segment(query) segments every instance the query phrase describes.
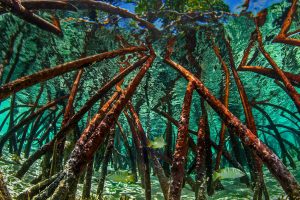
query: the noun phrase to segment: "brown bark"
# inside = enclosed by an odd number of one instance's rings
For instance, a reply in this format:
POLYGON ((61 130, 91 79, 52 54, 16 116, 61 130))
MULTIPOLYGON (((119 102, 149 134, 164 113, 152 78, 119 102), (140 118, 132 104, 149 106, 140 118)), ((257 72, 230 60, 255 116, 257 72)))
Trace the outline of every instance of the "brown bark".
MULTIPOLYGON (((251 50, 254 46, 255 43, 257 39, 257 31, 254 31, 251 35, 251 37, 249 41, 249 43, 246 49, 245 49, 243 57, 237 70, 240 71, 252 71, 274 79, 282 81, 282 80, 275 70, 273 69, 264 68, 259 66, 247 66, 246 64, 251 50)), ((284 75, 290 80, 292 84, 298 87, 299 87, 300 83, 300 76, 292 74, 293 73, 285 72, 283 70, 284 75)))
MULTIPOLYGON (((53 196, 58 199, 65 198, 70 199, 74 199, 75 197, 76 190, 78 181, 80 176, 84 174, 80 173, 83 172, 85 168, 85 164, 78 173, 76 177, 71 174, 70 173, 71 177, 67 180, 71 180, 71 183, 68 183, 67 187, 63 187, 62 189, 57 192, 55 192, 55 190, 62 179, 67 175, 69 175, 68 172, 66 174, 64 171, 60 172, 60 177, 59 175, 60 180, 55 180, 53 184, 52 184, 47 188, 45 189, 45 193, 42 193, 38 196, 34 198, 39 199, 44 199, 48 197, 54 192, 53 196)), ((78 142, 80 145, 80 139, 83 140, 87 140, 91 136, 91 132, 95 130, 97 126, 105 116, 112 104, 116 99, 119 95, 119 92, 115 92, 112 96, 102 107, 98 112, 93 118, 94 119, 90 120, 87 126, 81 135, 79 140, 77 142, 77 148, 78 146, 78 142)), ((74 149, 72 153, 76 150, 76 145, 74 149)), ((68 170, 68 167, 65 167, 65 170, 68 170)), ((90 160, 86 160, 87 164, 90 160)))
POLYGON ((165 62, 169 65, 176 70, 189 81, 194 81, 196 90, 208 103, 225 122, 228 128, 236 133, 244 144, 255 152, 263 162, 278 181, 287 194, 291 199, 297 199, 300 195, 300 187, 297 181, 294 177, 283 164, 277 156, 264 144, 236 117, 217 99, 213 96, 209 90, 203 85, 203 83, 187 70, 183 67, 177 63, 173 61, 170 57, 173 50, 172 47, 175 41, 175 37, 168 42, 167 52, 165 58, 165 62))
POLYGON ((238 70, 244 66, 245 66, 248 60, 248 58, 250 54, 251 49, 254 47, 256 41, 257 35, 256 31, 255 31, 251 33, 251 37, 250 37, 248 45, 246 49, 244 50, 242 59, 237 69, 238 70))
POLYGON ((181 192, 185 175, 185 168, 184 168, 187 160, 188 144, 188 130, 191 104, 193 91, 194 89, 193 81, 190 81, 188 84, 185 95, 183 103, 182 110, 180 118, 180 124, 178 128, 178 132, 175 149, 171 169, 171 177, 170 175, 171 180, 169 188, 169 193, 168 195, 169 199, 175 200, 179 200, 181 196, 181 192))
MULTIPOLYGON (((276 80, 282 81, 274 69, 267 68, 259 66, 243 66, 237 70, 242 71, 250 71, 267 77, 272 78, 276 80)), ((287 72, 283 71, 284 75, 290 80, 291 84, 297 87, 300 87, 300 75, 289 73, 291 72, 287 72)))
MULTIPOLYGON (((52 150, 56 139, 60 139, 60 137, 55 138, 55 137, 52 140, 44 145, 34 153, 22 164, 21 168, 17 171, 16 176, 16 177, 21 178, 23 177, 33 163, 43 155, 49 151, 51 151, 52 150)), ((110 100, 107 101, 103 106, 99 112, 94 118, 94 122, 104 117, 105 113, 107 112, 111 105, 113 101, 115 101, 118 96, 118 93, 114 93, 110 100)), ((55 136, 57 136, 59 134, 57 133, 55 136)))
MULTIPOLYGON (((227 151, 223 150, 222 153, 222 154, 230 164, 237 168, 242 170, 243 171, 244 171, 243 166, 242 168, 241 164, 231 157, 231 156, 227 151)), ((159 109, 155 109, 153 110, 167 119, 173 124, 177 127, 179 127, 179 122, 166 113, 158 110, 159 109)), ((196 144, 195 146, 194 142, 190 136, 189 139, 189 145, 191 149, 195 154, 196 152, 196 144)), ((211 140, 210 142, 212 147, 217 151, 218 147, 218 145, 214 142, 211 140)), ((194 134, 192 135, 197 135, 197 132, 190 130, 189 129, 189 133, 194 134)))
POLYGON ((31 75, 25 76, 4 85, 0 87, 0 100, 8 97, 8 96, 21 90, 36 84, 42 82, 71 71, 82 68, 87 67, 92 63, 101 61, 105 59, 113 58, 117 56, 122 55, 129 53, 133 53, 139 51, 144 51, 147 49, 144 47, 131 47, 127 48, 121 49, 90 56, 73 61, 58 65, 52 68, 44 69, 31 75))
MULTIPOLYGON (((237 72, 234 61, 232 49, 230 43, 230 41, 225 37, 225 33, 223 33, 223 38, 225 42, 229 57, 231 71, 232 71, 234 79, 238 89, 246 119, 246 124, 247 126, 256 137, 257 133, 256 126, 250 103, 249 103, 247 95, 242 82, 237 72)), ((250 152, 247 148, 249 147, 245 147, 245 151, 250 153, 251 157, 248 158, 248 162, 250 163, 252 159, 252 164, 249 164, 250 169, 253 175, 255 183, 254 192, 254 196, 253 194, 254 199, 260 199, 261 194, 262 196, 262 191, 265 190, 265 194, 267 194, 266 187, 264 183, 263 177, 262 164, 261 160, 251 151, 250 152), (253 169, 250 168, 252 167, 253 169)), ((269 198, 266 195, 265 198, 269 198)))
MULTIPOLYGON (((300 46, 300 41, 299 39, 289 38, 289 34, 290 35, 288 32, 292 23, 294 15, 295 15, 297 7, 297 4, 298 0, 292 0, 292 4, 282 25, 280 33, 274 38, 273 42, 283 43, 295 46, 300 46)), ((297 31, 299 31, 298 29, 297 31)))
POLYGON ((32 12, 28 10, 22 5, 20 0, 3 0, 2 2, 3 6, 7 8, 11 13, 28 22, 35 25, 40 28, 46 31, 51 32, 57 35, 59 35, 62 33, 61 32, 60 28, 48 22, 40 17, 36 15, 32 12))
MULTIPOLYGON (((24 175, 32 164, 43 155, 48 151, 51 151, 55 141, 60 139, 64 137, 65 133, 68 133, 68 130, 81 119, 84 114, 105 94, 117 83, 132 71, 141 65, 146 61, 148 57, 144 57, 131 66, 127 68, 123 71, 114 77, 107 83, 96 92, 95 95, 90 98, 85 104, 68 122, 54 137, 50 142, 46 144, 34 153, 29 159, 24 162, 22 166, 17 173, 17 177, 20 178, 24 175)), ((103 109, 108 109, 109 106, 104 106, 103 109)), ((107 111, 103 111, 104 114, 107 111)))
POLYGON ((206 121, 205 123, 206 118, 202 115, 199 121, 199 126, 197 138, 197 147, 196 166, 196 191, 195 195, 196 200, 206 200, 206 189, 207 191, 206 184, 206 150, 205 145, 206 147, 205 140, 205 131, 206 121))
MULTIPOLYGON (((224 106, 228 109, 229 99, 229 94, 230 74, 227 65, 223 59, 220 52, 219 48, 216 45, 212 39, 212 43, 213 49, 219 61, 220 62, 225 75, 225 85, 223 97, 223 102, 224 106)), ((225 136, 226 126, 224 122, 222 122, 221 127, 221 129, 219 135, 219 143, 218 150, 216 158, 216 161, 214 169, 217 170, 219 169, 221 160, 222 153, 225 141, 225 136)))
POLYGON ((145 56, 135 63, 127 68, 126 69, 115 76, 108 82, 95 93, 85 104, 65 125, 59 132, 56 137, 58 138, 73 125, 77 123, 86 112, 104 95, 115 85, 120 81, 127 75, 135 69, 141 66, 149 57, 145 56))
MULTIPOLYGON (((155 55, 153 51, 151 51, 151 56, 147 60, 141 69, 135 77, 131 82, 127 88, 115 104, 105 116, 98 126, 96 128, 91 121, 91 128, 85 130, 85 131, 77 142, 75 147, 73 151, 70 156, 70 158, 66 165, 64 170, 62 173, 64 177, 60 184, 55 186, 56 189, 52 197, 53 200, 57 199, 62 200, 68 198, 75 198, 72 196, 68 196, 70 191, 72 192, 76 187, 78 178, 84 167, 92 158, 99 146, 103 141, 106 135, 110 129, 115 123, 123 109, 127 103, 134 93, 136 89, 143 77, 150 67, 155 58, 155 55)), ((48 197, 52 192, 48 193, 47 191, 43 191, 35 200, 44 199, 48 197)))
POLYGON ((62 127, 63 126, 68 122, 71 117, 73 112, 74 106, 73 107, 74 102, 78 89, 81 78, 84 71, 83 69, 80 69, 77 73, 75 80, 74 80, 72 88, 70 92, 69 98, 66 106, 64 115, 64 119, 62 123, 62 127))
POLYGON ((150 166, 148 154, 147 149, 147 142, 146 135, 143 128, 138 116, 138 115, 134 109, 133 106, 129 100, 128 105, 128 107, 134 121, 137 128, 138 135, 137 136, 139 140, 141 143, 141 148, 142 154, 141 158, 143 171, 145 191, 145 199, 147 200, 151 200, 151 189, 150 170, 150 166))
MULTIPOLYGON (((149 155, 152 161, 154 171, 158 178, 163 194, 165 199, 168 199, 168 188, 169 186, 167 177, 166 177, 163 169, 156 155, 152 149, 146 147, 147 143, 147 137, 143 128, 140 120, 137 113, 134 108, 130 101, 128 105, 130 111, 132 115, 135 122, 135 124, 139 132, 143 149, 143 156, 144 158, 148 158, 148 154, 149 155)), ((149 160, 148 159, 144 159, 145 173, 148 176, 145 176, 145 187, 148 196, 147 198, 151 199, 151 184, 150 175, 149 160), (146 184, 149 184, 148 188, 147 188, 146 184)))
POLYGON ((202 70, 201 66, 198 62, 193 54, 197 45, 197 40, 196 35, 197 31, 193 29, 194 30, 189 30, 186 35, 186 43, 187 55, 187 59, 189 63, 194 69, 197 73, 196 72, 196 77, 200 78, 202 74, 202 70))
POLYGON ((148 151, 150 155, 152 161, 153 167, 155 173, 158 178, 163 195, 165 200, 168 200, 168 192, 169 184, 168 179, 165 174, 164 170, 159 161, 155 153, 150 149, 148 149, 148 151))
POLYGON ((248 10, 249 6, 250 0, 245 0, 242 6, 243 10, 242 8, 242 12, 246 12, 248 10))
POLYGON ((31 10, 39 10, 44 9, 49 10, 53 9, 54 10, 62 10, 73 11, 77 11, 77 8, 71 4, 67 2, 60 1, 46 0, 22 0, 22 4, 26 9, 31 10))
POLYGON ((148 57, 145 56, 134 64, 130 66, 120 73, 114 77, 96 92, 85 104, 65 125, 59 132, 56 137, 58 138, 62 136, 62 134, 66 131, 73 125, 78 122, 81 118, 97 101, 105 94, 116 84, 121 80, 128 74, 135 69, 140 66, 146 61, 148 57))
POLYGON ((136 154, 137 164, 139 175, 141 179, 141 183, 143 188, 145 187, 144 181, 144 177, 145 171, 144 167, 142 164, 143 158, 143 154, 142 145, 139 137, 138 136, 134 123, 134 122, 129 115, 127 111, 124 111, 124 114, 126 118, 130 128, 132 136, 132 140, 134 144, 136 154))
POLYGON ((262 35, 260 31, 258 26, 256 26, 257 35, 257 39, 260 51, 261 51, 264 56, 268 61, 273 68, 276 73, 280 78, 285 86, 286 89, 288 94, 293 101, 298 111, 299 113, 300 111, 300 96, 298 92, 295 89, 288 78, 286 77, 284 73, 279 67, 276 63, 271 57, 265 49, 262 42, 262 35))
POLYGON ((127 138, 126 134, 125 134, 123 129, 120 123, 117 120, 117 124, 119 128, 121 137, 122 137, 124 146, 125 146, 127 153, 129 157, 130 162, 130 166, 132 173, 134 177, 134 181, 136 182, 137 181, 137 177, 136 164, 133 152, 131 147, 130 146, 128 141, 127 138))
POLYGON ((115 132, 114 128, 111 128, 108 138, 108 142, 105 150, 104 157, 102 161, 101 172, 97 189, 97 195, 99 200, 104 199, 103 196, 103 191, 106 177, 107 173, 107 169, 110 159, 111 159, 114 146, 115 136, 115 132))
MULTIPOLYGON (((62 127, 66 126, 65 125, 69 120, 73 114, 74 112, 74 105, 73 107, 74 102, 78 89, 82 74, 83 74, 84 70, 85 69, 80 69, 77 73, 76 77, 73 83, 73 85, 70 92, 67 104, 65 109, 64 116, 62 123, 62 127)), ((52 160, 57 162, 52 162, 51 171, 51 175, 53 175, 60 171, 60 170, 62 166, 63 157, 64 153, 63 154, 66 138, 66 136, 56 141, 57 145, 57 150, 53 152, 52 160)), ((68 130, 71 131, 73 130, 68 130)))

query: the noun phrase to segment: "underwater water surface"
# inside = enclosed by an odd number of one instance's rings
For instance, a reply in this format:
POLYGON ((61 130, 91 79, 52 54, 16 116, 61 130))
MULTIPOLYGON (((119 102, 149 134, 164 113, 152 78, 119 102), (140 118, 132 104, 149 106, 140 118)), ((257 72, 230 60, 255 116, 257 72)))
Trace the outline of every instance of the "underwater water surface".
POLYGON ((289 199, 300 200, 300 49, 300 2, 296 0, 137 0, 46 0, 0 0, 0 200, 47 200, 115 200, 164 200, 220 200, 265 199, 278 200, 289 199))

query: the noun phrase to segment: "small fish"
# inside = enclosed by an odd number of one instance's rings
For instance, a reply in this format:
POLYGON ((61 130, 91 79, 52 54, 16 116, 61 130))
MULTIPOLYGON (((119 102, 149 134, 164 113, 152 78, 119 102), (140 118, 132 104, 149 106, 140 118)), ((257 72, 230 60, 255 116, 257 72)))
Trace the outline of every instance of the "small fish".
POLYGON ((109 17, 108 19, 107 17, 103 22, 104 25, 108 24, 110 21, 109 17))
POLYGON ((163 137, 161 136, 159 137, 155 137, 153 141, 149 140, 147 146, 151 148, 156 149, 163 148, 166 144, 166 143, 163 137))
POLYGON ((214 172, 213 175, 213 181, 227 179, 234 179, 242 177, 246 175, 245 173, 238 169, 236 168, 230 167, 228 168, 221 169, 219 170, 214 172))
POLYGON ((116 172, 115 172, 107 175, 107 178, 112 181, 114 182, 129 183, 133 183, 135 182, 133 174, 132 174, 129 172, 125 170, 121 170, 116 172))

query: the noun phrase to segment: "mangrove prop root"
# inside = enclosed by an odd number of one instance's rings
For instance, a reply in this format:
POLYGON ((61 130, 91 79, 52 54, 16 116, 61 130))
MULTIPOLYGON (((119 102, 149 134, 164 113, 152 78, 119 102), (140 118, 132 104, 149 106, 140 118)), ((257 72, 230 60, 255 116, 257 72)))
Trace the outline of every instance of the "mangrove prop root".
POLYGON ((30 188, 19 194, 16 199, 19 200, 25 200, 30 199, 36 195, 42 190, 52 183, 58 176, 58 174, 53 176, 48 179, 44 180, 40 182, 39 182, 30 188))
POLYGON ((22 5, 29 10, 37 10, 44 9, 51 10, 49 9, 59 10, 77 11, 77 8, 71 4, 67 2, 61 1, 54 0, 56 1, 50 0, 25 0, 27 1, 22 1, 22 5))
POLYGON ((104 95, 115 85, 127 75, 131 72, 138 67, 139 67, 150 57, 145 56, 135 63, 124 70, 114 77, 96 92, 85 104, 76 114, 72 116, 72 117, 62 128, 56 135, 53 139, 57 139, 61 138, 66 131, 80 120, 85 113, 104 95))
POLYGON ((2 151, 4 146, 4 143, 20 128, 24 125, 28 123, 34 119, 34 118, 42 113, 47 109, 51 107, 56 105, 58 103, 66 98, 66 96, 59 98, 58 99, 51 102, 45 105, 35 112, 31 114, 9 130, 8 131, 8 132, 1 137, 0 144, 0 155, 2 155, 2 151))
POLYGON ((239 137, 243 143, 254 151, 268 168, 273 175, 274 175, 285 191, 288 196, 292 199, 297 199, 300 195, 300 187, 297 181, 280 160, 276 155, 249 130, 246 126, 242 124, 240 120, 231 113, 218 99, 214 97, 211 93, 203 84, 200 80, 196 78, 193 74, 177 63, 173 61, 170 57, 173 50, 172 46, 175 42, 175 38, 168 41, 167 52, 165 58, 165 62, 177 71, 188 80, 194 82, 196 91, 201 95, 216 112, 226 123, 228 128, 234 131, 239 137))
POLYGON ((282 138, 280 133, 276 126, 272 120, 271 118, 266 111, 265 111, 260 107, 258 105, 254 105, 253 107, 262 113, 268 121, 270 125, 271 128, 275 134, 276 138, 278 138, 278 142, 281 150, 282 152, 283 161, 285 162, 285 157, 287 157, 290 163, 290 165, 294 170, 296 167, 295 162, 293 160, 291 156, 287 150, 283 142, 283 138, 282 138))
POLYGON ((199 121, 199 126, 197 138, 197 146, 196 165, 196 191, 195 196, 196 194, 196 200, 205 200, 206 198, 206 164, 205 160, 206 162, 205 134, 205 126, 206 124, 205 120, 206 120, 204 116, 201 116, 201 117, 199 121))
POLYGON ((206 173, 207 181, 207 191, 208 195, 212 195, 214 193, 214 189, 212 179, 213 168, 212 163, 212 152, 211 148, 212 144, 211 141, 211 137, 209 125, 208 116, 206 108, 204 103, 206 102, 202 99, 201 100, 201 107, 202 113, 204 120, 204 128, 203 126, 205 133, 204 137, 205 143, 205 155, 206 153, 205 160, 206 173))
MULTIPOLYGON (((74 111, 73 102, 74 104, 75 97, 77 93, 81 77, 84 71, 84 69, 80 69, 77 73, 71 89, 67 104, 65 109, 64 116, 62 124, 62 127, 64 127, 71 117, 74 111)), ((54 170, 49 174, 53 175, 53 174, 58 172, 59 171, 62 164, 64 152, 64 147, 66 139, 66 137, 63 137, 61 140, 57 141, 57 151, 53 151, 53 156, 52 160, 55 161, 56 159, 56 162, 52 162, 51 170, 52 169, 54 170)))
POLYGON ((135 52, 140 51, 144 51, 147 49, 144 47, 131 47, 127 48, 121 49, 90 56, 73 61, 62 64, 52 68, 48 68, 35 73, 31 75, 26 76, 6 84, 0 87, 0 100, 6 98, 10 95, 19 91, 23 89, 44 81, 48 80, 55 77, 71 71, 89 66, 92 63, 101 61, 105 59, 113 58, 117 56, 135 52))
MULTIPOLYGON (((73 151, 65 167, 64 171, 65 175, 61 183, 56 189, 52 198, 55 199, 60 199, 62 200, 66 198, 60 196, 64 191, 68 191, 73 189, 77 183, 73 183, 74 180, 78 180, 80 174, 85 166, 92 158, 94 154, 98 148, 100 144, 102 144, 104 139, 106 135, 110 129, 115 123, 123 109, 127 103, 134 93, 137 87, 141 81, 143 77, 150 67, 155 58, 155 55, 153 51, 151 51, 151 56, 147 60, 141 69, 135 77, 131 82, 125 91, 121 95, 119 99, 105 116, 98 126, 93 129, 87 134, 82 134, 80 138, 77 142, 73 151), (89 139, 87 139, 87 135, 90 135, 89 139)), ((42 192, 47 194, 47 191, 42 192)))
MULTIPOLYGON (((65 133, 68 133, 68 130, 81 119, 84 114, 105 94, 116 84, 128 74, 135 69, 140 66, 146 61, 148 57, 143 57, 141 59, 131 66, 130 66, 120 73, 114 77, 107 83, 96 92, 85 104, 65 125, 54 137, 51 141, 38 150, 24 162, 22 166, 18 171, 16 175, 20 179, 27 171, 32 164, 49 150, 52 150, 53 145, 56 140, 59 140, 64 137, 65 133)), ((105 109, 109 106, 104 106, 105 109)))
MULTIPOLYGON (((251 50, 254 46, 256 41, 257 41, 257 37, 258 31, 254 31, 251 35, 248 46, 247 47, 244 51, 244 54, 242 59, 237 69, 239 71, 250 71, 266 76, 270 78, 273 78, 280 81, 283 81, 281 77, 276 71, 277 70, 262 67, 260 66, 247 66, 253 61, 251 61, 247 64, 246 64, 251 50)), ((282 71, 286 77, 290 80, 291 84, 298 87, 300 86, 300 76, 287 72, 282 71)), ((254 52, 258 55, 258 51, 254 52)))
MULTIPOLYGON (((230 74, 227 65, 223 59, 221 55, 220 50, 216 45, 214 41, 212 39, 212 43, 213 49, 219 61, 220 62, 225 75, 225 85, 223 99, 223 104, 224 104, 226 108, 228 108, 229 100, 229 90, 230 78, 230 74)), ((225 136, 226 126, 224 122, 222 122, 221 127, 221 129, 219 135, 220 139, 219 140, 219 145, 216 160, 215 166, 215 170, 218 170, 220 165, 223 147, 225 142, 225 136)))
POLYGON ((176 142, 175 151, 173 157, 173 159, 171 169, 171 180, 169 190, 169 194, 168 196, 170 200, 179 200, 181 196, 181 193, 185 171, 185 164, 187 160, 188 144, 188 130, 191 101, 192 101, 192 96, 194 88, 193 82, 191 80, 188 84, 185 95, 180 118, 180 123, 178 129, 178 134, 176 142))
POLYGON ((273 68, 276 73, 280 78, 284 84, 287 91, 287 94, 290 96, 299 112, 300 112, 300 96, 299 94, 293 86, 290 81, 276 63, 271 57, 265 49, 263 45, 262 39, 262 35, 259 29, 258 25, 256 25, 257 37, 258 45, 260 50, 264 56, 268 61, 273 68))
POLYGON ((143 150, 141 142, 136 130, 134 122, 129 115, 127 111, 125 111, 123 112, 126 118, 130 128, 132 136, 132 138, 136 152, 136 156, 137 164, 138 169, 141 180, 142 186, 143 187, 145 186, 144 181, 145 168, 143 164, 142 166, 143 154, 143 150))
POLYGON ((111 158, 114 145, 115 137, 115 132, 114 128, 111 128, 108 138, 108 142, 105 150, 104 157, 102 161, 101 172, 97 189, 97 193, 98 199, 102 199, 104 186, 107 173, 107 169, 109 162, 109 161, 111 158))
MULTIPOLYGON (((225 149, 224 151, 223 149, 222 154, 230 164, 231 164, 235 167, 244 171, 244 170, 240 163, 235 160, 225 149)), ((157 109, 154 109, 154 111, 166 118, 169 121, 177 127, 179 127, 179 122, 172 117, 166 113, 157 109)), ((192 151, 195 152, 196 152, 196 145, 195 145, 193 140, 190 136, 189 139, 189 145, 192 151)), ((211 140, 210 142, 213 148, 216 150, 218 149, 218 145, 214 142, 211 140)), ((196 134, 198 133, 191 130, 189 130, 189 134, 190 133, 194 135, 198 135, 196 134)))
MULTIPOLYGON (((240 71, 248 71, 256 73, 267 77, 272 78, 277 80, 282 81, 275 71, 274 69, 267 68, 259 66, 247 66, 247 65, 237 69, 240 71)), ((287 72, 283 71, 284 75, 290 80, 291 84, 297 87, 300 87, 300 75, 289 73, 291 72, 287 72)))
MULTIPOLYGON (((21 167, 17 172, 15 176, 21 179, 28 170, 32 164, 42 156, 49 151, 51 151, 53 147, 55 142, 55 138, 49 142, 44 145, 34 153, 23 163, 21 167)), ((96 116, 97 117, 101 119, 107 111, 112 103, 118 97, 118 93, 116 92, 109 101, 106 102, 100 110, 98 114, 99 115, 96 115, 94 120, 96 120, 96 116)), ((67 131, 66 133, 68 133, 67 131)), ((57 139, 59 139, 58 137, 57 139)))
POLYGON ((119 122, 118 120, 117 123, 117 124, 119 128, 121 137, 122 137, 124 145, 126 149, 127 153, 129 157, 131 170, 133 175, 134 175, 134 179, 135 183, 137 181, 137 177, 136 164, 134 156, 133 149, 131 148, 127 139, 127 137, 120 123, 119 122))
MULTIPOLYGON (((147 137, 143 128, 140 120, 139 117, 130 101, 128 104, 129 109, 134 120, 138 131, 139 131, 140 138, 142 143, 142 149, 144 158, 145 157, 149 155, 151 159, 153 164, 153 168, 158 178, 163 194, 165 199, 168 199, 168 189, 169 185, 167 177, 166 177, 163 169, 156 155, 158 155, 150 148, 146 148, 147 142, 147 137), (145 153, 146 150, 148 154, 145 153)), ((145 188, 149 190, 146 195, 150 195, 147 198, 151 199, 151 187, 147 187, 147 183, 151 186, 150 177, 149 160, 145 160, 145 165, 144 163, 145 169, 145 188)))
MULTIPOLYGON (((225 42, 226 48, 228 52, 230 64, 231 71, 232 71, 235 82, 237 86, 240 97, 245 115, 247 127, 251 130, 253 134, 257 136, 257 133, 256 126, 251 107, 250 103, 249 103, 247 95, 243 84, 237 72, 233 56, 233 52, 230 43, 229 39, 225 37, 225 32, 223 32, 223 39, 225 42)), ((256 186, 257 191, 254 191, 254 198, 256 198, 255 196, 261 192, 259 185, 264 185, 262 168, 262 164, 261 162, 253 152, 251 158, 248 158, 253 160, 253 164, 255 167, 252 173, 254 174, 256 180, 255 184, 259 186, 257 188, 256 186)), ((245 63, 245 60, 240 61, 245 63)), ((250 167, 252 166, 251 164, 250 167)))
POLYGON ((288 33, 289 30, 293 20, 293 16, 295 15, 297 7, 298 0, 292 0, 292 4, 290 8, 284 21, 283 22, 280 33, 274 38, 273 42, 283 43, 296 46, 300 46, 300 40, 298 39, 289 38, 289 34, 290 35, 294 33, 288 33))
MULTIPOLYGON (((46 188, 40 195, 35 198, 38 199, 44 199, 52 195, 52 193, 55 198, 61 199, 65 198, 70 195, 70 196, 74 195, 74 191, 77 186, 77 184, 79 177, 81 173, 79 173, 77 177, 74 177, 71 173, 69 179, 68 177, 68 181, 71 181, 71 183, 67 183, 68 185, 63 187, 62 186, 60 191, 55 192, 55 189, 59 186, 56 184, 51 184, 49 187, 51 188, 46 188)), ((90 120, 87 126, 81 135, 80 139, 85 141, 90 137, 91 131, 92 133, 103 118, 113 102, 115 101, 118 96, 119 98, 119 92, 115 92, 112 96, 101 108, 98 112, 93 118, 94 119, 90 120)), ((64 171, 60 173, 62 177, 60 177, 60 180, 55 180, 56 183, 56 181, 60 182, 61 179, 65 178, 66 174, 64 171)))
POLYGON ((28 10, 22 5, 20 0, 1 0, 2 4, 13 14, 26 21, 37 26, 38 27, 49 32, 51 32, 57 35, 59 35, 62 33, 59 27, 56 26, 50 23, 36 15, 32 12, 28 10))
POLYGON ((150 171, 150 167, 148 154, 147 149, 147 142, 146 135, 143 128, 138 116, 138 115, 134 109, 133 106, 129 100, 128 104, 129 110, 135 123, 135 125, 137 128, 138 133, 137 137, 138 137, 141 143, 142 159, 143 170, 144 174, 143 173, 144 178, 145 194, 145 199, 150 200, 151 200, 151 188, 150 171))

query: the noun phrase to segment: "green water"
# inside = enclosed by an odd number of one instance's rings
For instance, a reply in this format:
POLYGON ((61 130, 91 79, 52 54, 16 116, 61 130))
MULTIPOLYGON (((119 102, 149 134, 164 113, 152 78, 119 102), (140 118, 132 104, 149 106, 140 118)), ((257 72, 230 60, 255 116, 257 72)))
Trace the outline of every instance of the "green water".
MULTIPOLYGON (((50 22, 54 17, 59 20, 63 35, 57 36, 25 21, 19 16, 4 11, 4 4, 0 3, 0 69, 4 66, 3 73, 0 77, 0 88, 19 78, 36 73, 36 72, 84 57, 123 48, 116 36, 121 35, 129 44, 137 46, 150 40, 157 57, 137 88, 131 100, 149 140, 161 136, 166 137, 167 119, 153 110, 157 107, 179 121, 186 88, 188 82, 163 61, 168 38, 177 36, 172 59, 196 75, 201 70, 201 80, 214 96, 222 101, 225 84, 225 75, 220 63, 212 48, 211 37, 220 50, 220 54, 229 68, 230 64, 228 53, 222 35, 222 30, 230 41, 236 66, 240 63, 252 33, 255 29, 253 17, 266 7, 268 13, 264 25, 260 28, 265 49, 277 64, 281 70, 294 74, 299 80, 300 72, 300 51, 298 46, 272 42, 280 30, 292 2, 285 0, 268 1, 250 0, 248 10, 241 11, 243 1, 215 1, 195 0, 137 1, 105 1, 129 11, 153 24, 162 34, 158 36, 151 35, 151 31, 134 19, 121 17, 116 13, 102 11, 91 8, 85 9, 78 8, 77 12, 56 9, 34 11, 37 15, 50 22), (187 34, 194 31, 194 41, 190 45, 194 46, 192 54, 198 67, 192 66, 187 55, 187 34), (205 13, 203 18, 196 20, 190 18, 191 13, 205 13), (217 11, 218 21, 208 20, 213 11, 217 11), (154 13, 160 10, 161 14, 154 13)), ((250 102, 259 102, 258 106, 266 112, 273 123, 254 106, 252 110, 258 131, 258 137, 264 143, 285 163, 287 168, 299 183, 300 153, 300 116, 294 103, 286 92, 282 83, 272 78, 248 71, 238 71, 250 102), (285 147, 296 164, 296 169, 292 168, 290 162, 284 160, 283 152, 274 131, 274 125, 278 131, 285 147)), ((30 156, 55 136, 62 127, 63 115, 60 115, 56 123, 51 124, 54 118, 64 111, 67 104, 67 99, 41 113, 39 122, 37 116, 14 132, 17 147, 24 141, 20 156, 16 156, 9 140, 5 144, 0 162, 0 170, 3 174, 9 191, 13 198, 34 185, 30 182, 43 173, 42 163, 45 156, 36 161, 21 180, 14 176, 26 160, 25 153, 30 136, 34 136, 29 151, 30 156)), ((70 93, 77 71, 75 70, 23 89, 15 93, 15 107, 9 116, 12 103, 12 94, 0 100, 0 126, 3 122, 0 132, 0 139, 22 120, 18 117, 31 109, 40 91, 42 91, 36 111, 47 103, 70 93)), ((122 67, 127 67, 126 62, 133 63, 140 59, 136 53, 92 63, 84 69, 73 105, 73 114, 79 111, 96 91, 115 76, 122 67)), ((118 199, 122 196, 132 199, 146 199, 139 174, 137 183, 114 182, 106 178, 103 193, 103 199, 118 199)), ((236 179, 221 180, 224 189, 217 191, 207 199, 252 199, 253 190, 236 179)), ((113 173, 120 170, 131 170, 129 157, 119 129, 116 125, 114 141, 114 150, 108 164, 108 172, 113 173)), ((73 144, 78 140, 92 118, 115 91, 115 86, 96 102, 89 111, 83 115, 76 125, 76 130, 67 141, 73 144)), ((229 104, 228 108, 243 124, 246 120, 241 100, 231 70, 230 70, 229 104)), ((287 199, 283 189, 266 167, 263 166, 264 180, 271 199, 287 199)), ((91 199, 96 199, 102 161, 100 158, 104 153, 106 141, 102 141, 96 153, 101 156, 95 156, 91 188, 91 199)), ((208 117, 210 136, 211 140, 218 144, 222 120, 209 104, 205 103, 208 117)), ((198 93, 194 91, 192 101, 188 129, 198 131, 199 119, 203 114, 198 93)), ((272 68, 268 61, 260 52, 256 43, 250 53, 247 65, 272 68)), ((123 112, 118 119, 136 159, 136 151, 130 127, 123 112)), ((151 166, 150 172, 152 199, 164 199, 158 179, 151 166)), ((298 1, 298 7, 289 31, 299 30, 290 37, 299 40, 300 10, 298 1)), ((195 193, 189 184, 185 183, 180 199, 195 199, 195 193)), ((228 129, 226 130, 224 150, 228 151, 236 159, 228 129)), ((84 182, 85 167, 79 178, 76 199, 81 199, 84 182)), ((243 165, 249 178, 250 173, 245 154, 239 139, 238 139, 243 165)), ((173 156, 178 132, 178 128, 172 124, 172 138, 171 151, 173 156)), ((122 85, 122 90, 127 87, 139 70, 135 70, 126 76, 122 85)), ((189 149, 185 166, 185 173, 195 160, 195 156, 189 149)), ((230 167, 230 163, 222 157, 221 168, 230 167)), ((217 152, 212 147, 212 163, 214 167, 217 152)), ((63 171, 69 155, 65 154, 61 167, 63 171)), ((190 175, 192 179, 196 180, 196 172, 194 169, 190 175)), ((300 93, 299 84, 294 84, 296 92, 300 93)), ((191 138, 197 143, 197 137, 191 134, 191 138)), ((49 163, 52 159, 52 151, 49 151, 49 163)), ((161 148, 156 151, 163 154, 165 149, 161 148)), ((43 180, 49 178, 49 174, 44 175, 43 180)), ((160 158, 160 164, 165 163, 160 158)))

